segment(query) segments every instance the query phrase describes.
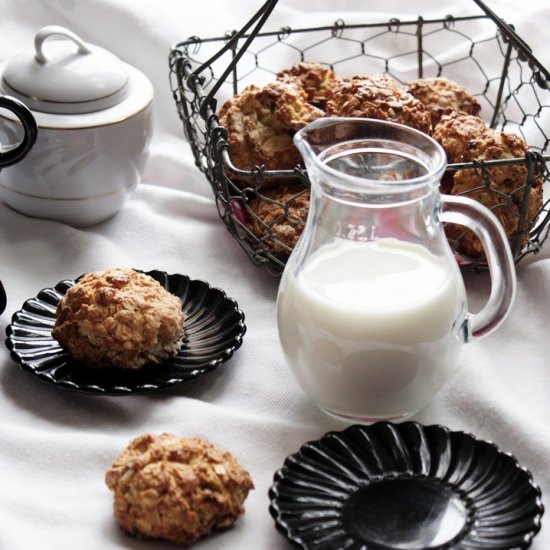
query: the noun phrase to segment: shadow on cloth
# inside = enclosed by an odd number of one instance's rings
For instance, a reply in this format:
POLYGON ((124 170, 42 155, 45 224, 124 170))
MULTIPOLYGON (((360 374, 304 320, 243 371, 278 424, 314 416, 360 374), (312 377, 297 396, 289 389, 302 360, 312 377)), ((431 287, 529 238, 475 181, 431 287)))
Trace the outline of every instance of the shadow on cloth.
POLYGON ((193 399, 201 399, 207 402, 216 400, 227 388, 226 381, 221 380, 228 365, 222 365, 218 370, 208 373, 203 379, 190 381, 176 387, 138 395, 109 396, 89 395, 74 391, 57 388, 39 380, 34 380, 31 375, 21 370, 15 363, 8 360, 0 368, 0 387, 4 397, 36 416, 51 422, 83 429, 90 428, 96 429, 102 425, 114 425, 130 428, 144 425, 158 402, 175 397, 187 397, 193 399))

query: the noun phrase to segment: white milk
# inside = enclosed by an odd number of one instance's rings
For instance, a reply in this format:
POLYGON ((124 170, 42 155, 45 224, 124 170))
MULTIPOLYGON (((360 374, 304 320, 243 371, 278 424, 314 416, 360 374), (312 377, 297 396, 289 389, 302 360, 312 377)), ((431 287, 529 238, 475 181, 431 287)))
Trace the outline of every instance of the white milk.
POLYGON ((421 246, 388 238, 369 242, 342 240, 322 247, 308 258, 297 278, 287 269, 282 279, 278 300, 278 322, 280 339, 288 363, 306 393, 327 412, 353 420, 364 421, 407 416, 428 402, 445 381, 454 365, 461 340, 460 329, 466 313, 465 294, 462 279, 452 272, 448 258, 435 257, 421 246))

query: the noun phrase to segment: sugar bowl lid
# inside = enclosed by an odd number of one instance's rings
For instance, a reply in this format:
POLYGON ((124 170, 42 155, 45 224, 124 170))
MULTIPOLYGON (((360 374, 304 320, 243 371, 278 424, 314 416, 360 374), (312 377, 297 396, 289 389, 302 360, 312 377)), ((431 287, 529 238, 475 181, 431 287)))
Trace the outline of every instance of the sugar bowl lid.
POLYGON ((39 30, 35 37, 34 50, 23 52, 8 62, 2 76, 2 86, 5 92, 20 99, 32 110, 57 114, 81 114, 99 111, 116 105, 127 97, 129 76, 122 62, 113 54, 101 47, 84 42, 81 38, 66 28, 54 25, 50 25, 39 30))

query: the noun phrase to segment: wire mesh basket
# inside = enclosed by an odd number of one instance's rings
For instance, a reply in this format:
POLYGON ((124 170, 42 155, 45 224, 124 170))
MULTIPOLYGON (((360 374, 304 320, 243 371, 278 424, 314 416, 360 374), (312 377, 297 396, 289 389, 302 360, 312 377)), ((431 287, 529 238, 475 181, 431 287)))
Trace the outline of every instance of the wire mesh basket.
MULTIPOLYGON (((321 64, 345 78, 360 74, 386 74, 401 85, 416 78, 444 77, 463 85, 481 105, 481 114, 488 126, 496 130, 521 136, 530 145, 524 155, 449 164, 445 175, 450 178, 458 171, 472 171, 480 184, 458 193, 482 200, 505 226, 515 262, 540 250, 548 235, 550 218, 549 203, 541 191, 550 179, 546 163, 550 158, 550 74, 516 33, 480 0, 472 0, 481 13, 468 16, 405 20, 394 18, 388 21, 347 24, 340 20, 328 25, 308 28, 285 28, 275 31, 262 31, 278 0, 267 0, 242 29, 214 38, 192 37, 174 46, 169 57, 170 81, 179 116, 198 168, 205 174, 213 189, 220 218, 253 263, 279 276, 301 231, 308 213, 309 193, 307 173, 299 161, 292 169, 270 169, 258 164, 248 169, 238 168, 232 160, 227 129, 220 124, 218 108, 252 84, 259 86, 272 82, 278 73, 293 64, 310 61, 321 64), (509 190, 495 184, 496 174, 517 167, 523 179, 509 190), (276 195, 272 191, 275 187, 284 190, 276 195)), ((469 240, 468 231, 455 229, 446 235, 460 264, 481 268, 486 267, 485 256, 471 253, 462 245, 469 240)))

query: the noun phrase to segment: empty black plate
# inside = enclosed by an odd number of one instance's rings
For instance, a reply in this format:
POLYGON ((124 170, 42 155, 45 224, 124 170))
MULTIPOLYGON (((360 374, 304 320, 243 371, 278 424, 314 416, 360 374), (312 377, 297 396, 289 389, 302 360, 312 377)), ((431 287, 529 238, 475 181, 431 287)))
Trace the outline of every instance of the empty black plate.
POLYGON ((23 370, 43 381, 61 388, 95 394, 118 395, 147 392, 179 385, 214 369, 232 356, 241 345, 246 329, 244 317, 235 300, 228 298, 223 290, 212 287, 202 280, 191 280, 188 276, 177 274, 170 275, 162 271, 146 272, 170 292, 180 298, 185 316, 185 334, 183 343, 177 355, 159 365, 150 365, 134 371, 119 369, 95 369, 89 368, 74 360, 59 345, 51 334, 55 319, 57 304, 68 288, 76 283, 72 280, 61 281, 53 288, 44 289, 34 298, 27 300, 19 311, 12 316, 12 321, 6 330, 6 344, 13 358, 23 370))
POLYGON ((533 481, 530 473, 519 465, 514 457, 501 451, 492 443, 480 440, 465 432, 453 432, 440 425, 424 426, 414 422, 399 424, 380 422, 370 426, 352 426, 342 432, 329 432, 318 441, 306 443, 296 454, 289 456, 275 477, 269 493, 271 501, 270 510, 278 528, 295 546, 305 549, 390 550, 495 549, 506 550, 527 548, 539 530, 543 509, 540 490, 533 481))

